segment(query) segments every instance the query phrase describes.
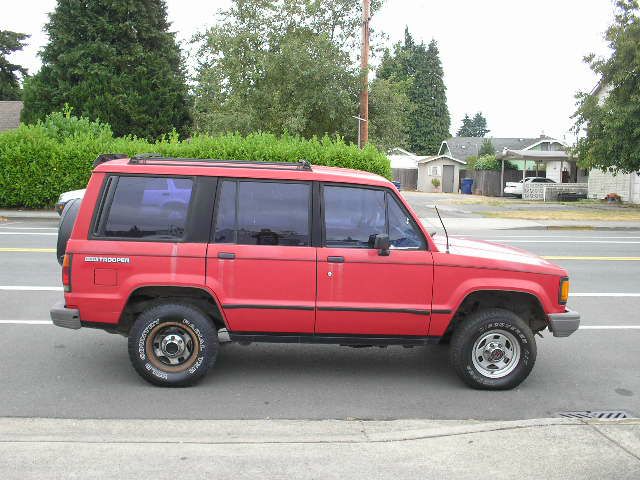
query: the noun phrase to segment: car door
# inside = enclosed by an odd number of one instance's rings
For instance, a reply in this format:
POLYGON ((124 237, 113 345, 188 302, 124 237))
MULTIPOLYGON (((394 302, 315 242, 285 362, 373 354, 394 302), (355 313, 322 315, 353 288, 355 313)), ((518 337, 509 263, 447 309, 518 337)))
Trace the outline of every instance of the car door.
POLYGON ((323 240, 318 252, 316 334, 343 334, 389 336, 426 335, 429 325, 433 275, 433 263, 424 235, 395 193, 383 188, 369 188, 326 183, 321 188, 323 227, 323 240), (375 234, 388 234, 391 242, 390 254, 386 257, 372 247, 375 234))
POLYGON ((278 333, 313 333, 315 317, 316 269, 316 251, 311 242, 311 182, 238 179, 224 179, 219 185, 212 241, 207 248, 207 284, 217 296, 225 315, 229 329, 234 332, 278 333))

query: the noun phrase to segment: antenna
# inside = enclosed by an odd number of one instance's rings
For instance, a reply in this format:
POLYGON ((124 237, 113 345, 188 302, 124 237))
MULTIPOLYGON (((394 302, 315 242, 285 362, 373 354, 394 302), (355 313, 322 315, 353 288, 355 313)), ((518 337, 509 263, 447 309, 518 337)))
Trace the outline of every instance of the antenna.
POLYGON ((438 208, 434 205, 437 214, 442 226, 445 233, 446 239, 446 253, 448 254, 450 253, 449 248, 449 240, 448 233, 440 214, 438 208))

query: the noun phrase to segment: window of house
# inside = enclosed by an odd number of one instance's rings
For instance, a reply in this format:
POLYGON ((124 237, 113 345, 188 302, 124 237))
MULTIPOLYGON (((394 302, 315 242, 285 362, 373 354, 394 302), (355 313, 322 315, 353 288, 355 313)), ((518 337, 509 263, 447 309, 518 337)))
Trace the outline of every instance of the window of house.
POLYGON ((258 181, 242 181, 226 180, 222 182, 217 211, 214 241, 218 243, 233 243, 249 245, 310 246, 310 219, 311 185, 305 183, 258 181))
POLYGON ((106 210, 99 220, 96 232, 97 236, 153 240, 161 240, 174 241, 183 239, 194 182, 191 178, 160 177, 140 176, 122 176, 111 182, 109 188, 114 189, 112 199, 106 210))
POLYGON ((429 169, 429 175, 432 176, 438 176, 440 175, 438 166, 430 166, 429 169))

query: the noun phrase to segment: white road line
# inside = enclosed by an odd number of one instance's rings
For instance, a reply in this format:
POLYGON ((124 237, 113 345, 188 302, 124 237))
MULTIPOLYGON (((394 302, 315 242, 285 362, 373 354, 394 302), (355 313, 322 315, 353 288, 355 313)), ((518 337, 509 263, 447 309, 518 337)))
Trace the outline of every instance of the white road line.
MULTIPOLYGON (((640 236, 629 236, 625 235, 607 236, 586 236, 574 235, 576 236, 568 235, 504 235, 492 235, 492 238, 499 238, 503 239, 514 238, 557 238, 580 239, 640 239, 640 236)), ((459 236, 470 236, 468 235, 456 235, 459 236)))
POLYGON ((50 236, 56 236, 59 234, 56 232, 18 232, 0 231, 0 235, 29 235, 50 236))
POLYGON ((617 293, 613 292, 609 293, 603 293, 570 293, 570 297, 640 297, 640 293, 617 293))
POLYGON ((581 325, 578 330, 640 330, 640 325, 581 325))
POLYGON ((56 227, 11 227, 7 228, 7 224, 0 224, 0 229, 13 230, 58 230, 58 228, 56 227))
POLYGON ((583 240, 579 239, 569 240, 521 240, 519 239, 515 240, 507 239, 489 238, 484 240, 488 241, 508 243, 566 243, 577 244, 581 243, 598 244, 640 244, 640 241, 626 240, 583 240))
POLYGON ((63 287, 53 286, 0 286, 0 291, 63 291, 63 287))
POLYGON ((0 320, 0 324, 4 324, 25 325, 53 325, 53 324, 51 320, 0 320))

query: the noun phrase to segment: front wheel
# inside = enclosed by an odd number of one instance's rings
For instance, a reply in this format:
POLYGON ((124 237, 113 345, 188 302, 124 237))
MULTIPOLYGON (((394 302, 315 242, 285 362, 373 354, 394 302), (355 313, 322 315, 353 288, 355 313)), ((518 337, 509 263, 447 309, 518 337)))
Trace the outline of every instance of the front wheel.
POLYGON ((218 349, 218 340, 216 331, 206 315, 196 307, 186 304, 164 303, 149 308, 141 313, 133 325, 129 333, 128 348, 131 362, 138 374, 150 383, 161 386, 178 387, 192 385, 204 376, 215 361, 218 349))
POLYGON ((496 308, 479 311, 464 320, 453 335, 451 343, 451 363, 456 372, 463 381, 473 388, 491 390, 501 390, 514 388, 527 378, 534 365, 537 352, 534 335, 528 325, 519 317, 511 311, 496 308))

